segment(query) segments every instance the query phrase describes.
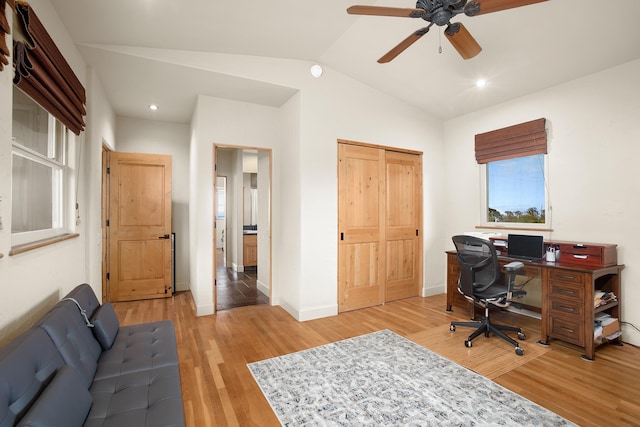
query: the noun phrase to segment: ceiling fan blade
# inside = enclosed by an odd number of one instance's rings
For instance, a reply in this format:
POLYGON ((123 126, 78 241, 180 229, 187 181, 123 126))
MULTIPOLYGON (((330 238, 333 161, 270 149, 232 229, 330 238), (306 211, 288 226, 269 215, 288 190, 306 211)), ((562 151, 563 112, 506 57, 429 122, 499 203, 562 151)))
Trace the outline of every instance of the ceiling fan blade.
POLYGON ((382 16, 403 17, 420 18, 427 12, 421 9, 404 8, 386 7, 355 5, 348 8, 347 11, 349 14, 382 16))
POLYGON ((425 34, 429 31, 430 26, 416 31, 410 35, 397 45, 388 52, 377 61, 379 63, 388 63, 396 57, 414 43, 418 40, 425 34))
POLYGON ((473 37, 462 23, 452 23, 445 30, 445 35, 453 46, 456 49, 463 59, 469 59, 474 57, 481 52, 482 48, 473 37))
POLYGON ((537 3, 543 2, 549 0, 474 0, 480 4, 480 10, 478 15, 483 14, 495 12, 508 9, 513 8, 524 6, 537 3))

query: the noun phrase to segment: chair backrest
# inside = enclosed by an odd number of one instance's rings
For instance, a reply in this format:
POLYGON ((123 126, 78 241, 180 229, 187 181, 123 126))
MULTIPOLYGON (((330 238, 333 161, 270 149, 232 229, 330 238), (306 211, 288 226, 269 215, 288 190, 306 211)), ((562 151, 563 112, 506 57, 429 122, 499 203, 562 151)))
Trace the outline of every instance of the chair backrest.
POLYGON ((496 283, 502 280, 501 272, 495 247, 490 241, 471 236, 463 235, 458 235, 451 237, 457 250, 457 259, 459 263, 460 271, 459 288, 467 297, 473 297, 474 292, 481 292, 496 283))

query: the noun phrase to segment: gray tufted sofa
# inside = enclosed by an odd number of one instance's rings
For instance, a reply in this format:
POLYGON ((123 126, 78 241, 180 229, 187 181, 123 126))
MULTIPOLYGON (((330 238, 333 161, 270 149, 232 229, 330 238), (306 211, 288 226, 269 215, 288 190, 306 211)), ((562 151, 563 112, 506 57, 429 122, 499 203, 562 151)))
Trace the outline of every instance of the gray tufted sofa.
POLYGON ((121 327, 111 305, 107 303, 100 305, 90 285, 81 284, 58 303, 33 326, 0 350, 0 426, 93 427, 168 427, 185 426, 174 324, 169 320, 121 327))

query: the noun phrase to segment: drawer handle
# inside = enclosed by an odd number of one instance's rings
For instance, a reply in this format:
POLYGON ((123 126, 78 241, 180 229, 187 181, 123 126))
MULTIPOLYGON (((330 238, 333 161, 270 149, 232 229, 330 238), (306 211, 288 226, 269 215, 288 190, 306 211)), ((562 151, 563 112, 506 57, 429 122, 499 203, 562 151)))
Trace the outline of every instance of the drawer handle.
POLYGON ((588 255, 580 255, 574 254, 573 257, 577 259, 587 259, 588 257, 588 255))
POLYGON ((566 331, 570 333, 576 332, 573 329, 565 327, 560 327, 559 329, 566 331))
POLYGON ((563 311, 572 313, 576 310, 572 307, 566 306, 557 306, 557 309, 563 311))
POLYGON ((561 289, 557 290, 558 293, 566 295, 570 295, 572 296, 576 294, 576 292, 572 290, 566 289, 561 289))
POLYGON ((570 275, 560 275, 560 274, 556 276, 560 279, 569 280, 571 280, 571 282, 574 278, 574 276, 570 275))

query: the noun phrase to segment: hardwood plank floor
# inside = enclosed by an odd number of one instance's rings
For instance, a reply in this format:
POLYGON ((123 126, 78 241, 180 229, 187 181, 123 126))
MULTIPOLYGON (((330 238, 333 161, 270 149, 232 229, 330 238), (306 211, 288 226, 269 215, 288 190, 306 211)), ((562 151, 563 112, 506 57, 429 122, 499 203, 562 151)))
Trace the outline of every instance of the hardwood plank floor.
POLYGON ((516 356, 511 346, 495 337, 474 339, 473 348, 466 348, 463 343, 470 330, 461 327, 455 332, 449 332, 449 321, 465 319, 466 311, 455 307, 453 313, 444 312, 445 294, 426 298, 416 297, 312 321, 298 322, 278 306, 262 305, 236 308, 219 312, 213 316, 197 317, 190 292, 181 292, 168 299, 113 303, 122 325, 166 319, 173 320, 176 328, 185 413, 187 426, 279 426, 278 421, 246 366, 252 362, 293 352, 382 329, 389 329, 490 378, 496 382, 582 426, 640 426, 640 349, 627 344, 623 346, 607 345, 599 349, 594 362, 580 360, 581 350, 554 340, 547 348, 536 345, 540 331, 539 320, 509 313, 496 313, 493 320, 522 326, 528 338, 522 344, 526 355, 516 356))

